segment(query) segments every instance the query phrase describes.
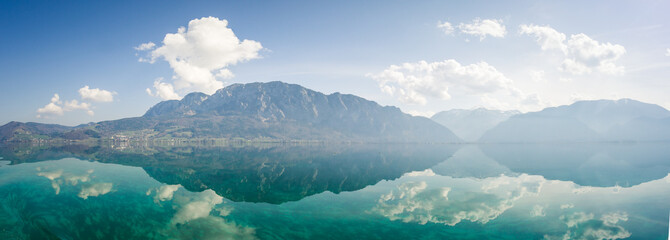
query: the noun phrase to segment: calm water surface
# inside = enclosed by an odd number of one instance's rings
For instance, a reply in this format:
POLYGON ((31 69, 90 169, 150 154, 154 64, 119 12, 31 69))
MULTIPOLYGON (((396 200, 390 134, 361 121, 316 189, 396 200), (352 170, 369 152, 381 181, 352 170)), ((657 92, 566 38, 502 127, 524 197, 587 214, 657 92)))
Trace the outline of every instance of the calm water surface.
POLYGON ((280 145, 202 146, 93 146, 77 145, 55 146, 3 146, 0 151, 0 239, 668 239, 670 203, 670 143, 633 144, 419 145, 280 145))

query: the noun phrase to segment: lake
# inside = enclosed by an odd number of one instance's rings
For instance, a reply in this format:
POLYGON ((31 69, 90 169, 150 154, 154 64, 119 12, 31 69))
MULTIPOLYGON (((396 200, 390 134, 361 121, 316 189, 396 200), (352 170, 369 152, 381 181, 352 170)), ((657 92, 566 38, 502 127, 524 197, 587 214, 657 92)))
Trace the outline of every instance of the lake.
POLYGON ((2 146, 0 152, 0 239, 668 239, 670 202, 670 143, 615 143, 581 144, 497 144, 479 145, 457 144, 231 144, 223 146, 199 145, 170 146, 145 144, 95 145, 28 145, 2 146))

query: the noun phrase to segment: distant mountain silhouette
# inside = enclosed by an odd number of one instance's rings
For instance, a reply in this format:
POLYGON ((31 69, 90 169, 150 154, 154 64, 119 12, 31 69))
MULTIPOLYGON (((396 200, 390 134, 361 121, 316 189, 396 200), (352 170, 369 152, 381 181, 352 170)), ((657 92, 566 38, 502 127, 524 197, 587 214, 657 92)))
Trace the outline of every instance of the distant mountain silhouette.
POLYGON ((480 138, 480 142, 577 142, 600 141, 647 141, 670 140, 670 111, 657 105, 644 103, 630 99, 581 101, 570 105, 548 108, 538 112, 515 115, 488 131, 480 138))
MULTIPOLYGON (((234 84, 219 90, 211 96, 197 92, 186 95, 182 100, 172 100, 160 102, 148 110, 143 116, 96 123, 69 129, 65 127, 53 127, 50 133, 63 133, 67 131, 78 131, 65 139, 79 139, 86 136, 97 134, 102 137, 109 137, 119 134, 129 137, 144 138, 241 138, 249 140, 259 139, 290 140, 320 140, 382 142, 461 142, 449 129, 423 117, 415 117, 401 112, 398 108, 389 106, 384 107, 374 102, 353 95, 336 93, 328 95, 308 89, 298 85, 279 82, 234 84), (87 129, 95 132, 86 132, 77 129, 87 129)), ((17 140, 15 127, 4 125, 0 130, 5 141, 17 140)), ((30 131, 35 135, 43 132, 30 131)), ((57 137, 54 134, 44 136, 57 137)))
POLYGON ((30 122, 24 123, 13 121, 0 127, 0 142, 13 141, 27 141, 43 139, 60 138, 76 140, 84 139, 92 137, 99 137, 98 133, 89 129, 71 127, 54 124, 46 124, 30 122))
POLYGON ((491 110, 483 108, 471 109, 473 110, 457 109, 439 112, 432 116, 431 119, 453 131, 458 137, 468 142, 476 142, 485 132, 494 127, 499 123, 508 119, 509 117, 521 113, 517 111, 509 111, 491 110))

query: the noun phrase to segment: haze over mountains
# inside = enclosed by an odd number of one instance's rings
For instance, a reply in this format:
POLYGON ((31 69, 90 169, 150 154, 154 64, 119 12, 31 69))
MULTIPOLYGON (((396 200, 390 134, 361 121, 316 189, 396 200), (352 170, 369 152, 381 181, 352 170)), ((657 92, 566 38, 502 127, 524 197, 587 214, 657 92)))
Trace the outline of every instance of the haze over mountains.
POLYGON ((670 111, 654 104, 649 104, 629 99, 609 100, 580 101, 570 105, 547 108, 542 111, 516 115, 511 117, 485 133, 478 141, 482 142, 508 142, 512 143, 535 142, 582 142, 605 141, 651 141, 670 140, 670 111))
POLYGON ((121 138, 131 140, 170 139, 232 139, 266 141, 343 141, 366 142, 425 142, 448 143, 473 142, 496 143, 558 142, 638 141, 661 141, 670 140, 670 111, 657 105, 644 103, 630 99, 582 101, 570 105, 547 108, 539 112, 521 113, 514 111, 501 111, 482 109, 445 111, 434 115, 431 119, 409 115, 392 106, 381 106, 374 102, 353 95, 336 93, 327 95, 297 85, 280 82, 234 84, 219 90, 212 95, 196 92, 187 95, 181 100, 163 101, 150 108, 143 116, 88 124, 72 127, 49 124, 12 122, 0 127, 0 142, 64 139, 74 140, 121 138))
POLYGON ((487 131, 494 127, 499 123, 508 119, 509 117, 521 113, 518 111, 509 111, 491 110, 483 108, 472 109, 474 110, 454 109, 437 113, 431 117, 432 120, 450 129, 460 138, 468 142, 475 142, 487 131))

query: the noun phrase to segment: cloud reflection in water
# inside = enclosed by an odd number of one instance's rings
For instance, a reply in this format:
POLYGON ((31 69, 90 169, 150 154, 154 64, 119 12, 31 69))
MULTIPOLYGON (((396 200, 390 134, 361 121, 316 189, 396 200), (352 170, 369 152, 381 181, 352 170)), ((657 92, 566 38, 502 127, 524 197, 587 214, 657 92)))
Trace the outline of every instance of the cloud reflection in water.
MULTIPOLYGON (((468 189, 447 187, 442 186, 429 188, 426 181, 411 181, 400 184, 397 189, 380 197, 375 211, 391 220, 401 220, 405 222, 416 222, 421 224, 432 223, 438 223, 453 226, 464 220, 472 222, 486 223, 494 219, 513 206, 515 201, 528 194, 537 194, 545 180, 537 176, 523 175, 517 177, 502 176, 495 178, 488 178, 481 181, 474 181, 470 183, 468 189)), ((407 174, 409 178, 417 174, 407 174)))
POLYGON ((35 169, 39 172, 35 175, 44 177, 50 180, 52 188, 54 189, 56 195, 59 194, 63 185, 76 186, 82 183, 81 188, 77 196, 83 199, 88 199, 88 197, 94 197, 106 194, 112 191, 113 183, 91 183, 91 174, 95 173, 93 169, 88 169, 82 174, 77 174, 69 172, 65 172, 63 169, 51 170, 52 171, 46 170, 41 167, 35 169))

